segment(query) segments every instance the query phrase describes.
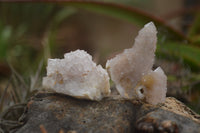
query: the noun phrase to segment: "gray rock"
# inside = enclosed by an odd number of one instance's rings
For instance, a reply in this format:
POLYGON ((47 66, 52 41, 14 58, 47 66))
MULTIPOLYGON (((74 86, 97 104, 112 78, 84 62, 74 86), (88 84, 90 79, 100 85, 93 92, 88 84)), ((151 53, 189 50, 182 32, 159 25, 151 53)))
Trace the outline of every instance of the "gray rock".
POLYGON ((200 132, 200 117, 174 98, 168 98, 165 104, 162 104, 155 106, 136 101, 130 101, 117 99, 106 98, 99 102, 93 101, 76 99, 68 96, 56 93, 39 93, 31 99, 27 105, 26 111, 21 118, 21 122, 24 122, 23 126, 11 131, 17 133, 82 133, 126 133, 151 132, 186 133, 196 133, 200 132))

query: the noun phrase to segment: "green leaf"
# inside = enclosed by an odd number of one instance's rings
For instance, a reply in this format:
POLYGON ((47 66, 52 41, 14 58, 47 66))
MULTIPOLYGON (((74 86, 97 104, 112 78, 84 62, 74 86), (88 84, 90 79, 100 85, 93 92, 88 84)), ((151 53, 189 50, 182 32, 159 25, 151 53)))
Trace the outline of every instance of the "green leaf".
POLYGON ((195 17, 193 24, 191 26, 188 31, 188 36, 190 39, 191 41, 192 39, 192 42, 198 45, 199 45, 200 41, 200 12, 198 12, 195 17))
MULTIPOLYGON (((136 8, 118 4, 112 3, 99 2, 89 1, 65 1, 64 3, 69 6, 71 6, 88 10, 94 12, 103 14, 117 18, 118 18, 121 20, 125 20, 134 24, 136 24, 140 26, 142 26, 147 23, 151 21, 152 21, 157 25, 155 26, 160 26, 162 31, 169 34, 170 36, 171 37, 176 40, 187 40, 187 37, 184 36, 183 33, 177 30, 168 24, 163 20, 162 19, 151 14, 142 10, 136 8)), ((63 5, 63 2, 62 3, 63 5)))
POLYGON ((186 44, 175 42, 165 42, 164 44, 160 45, 158 45, 157 50, 157 54, 163 55, 164 54, 166 56, 172 55, 173 56, 177 59, 183 59, 184 63, 186 63, 190 65, 191 69, 196 70, 198 70, 200 67, 200 48, 192 45, 186 44))
POLYGON ((76 10, 73 8, 64 8, 62 9, 56 13, 53 19, 54 23, 53 21, 54 25, 56 25, 56 26, 62 22, 64 22, 62 21, 69 17, 75 13, 76 13, 76 10))
POLYGON ((10 41, 9 43, 12 31, 11 27, 8 26, 3 29, 2 30, 0 34, 0 59, 4 59, 6 56, 8 48, 8 45, 10 45, 10 41))
POLYGON ((197 13, 195 17, 194 21, 190 28, 188 32, 188 36, 191 37, 196 36, 194 35, 200 34, 200 13, 197 13))

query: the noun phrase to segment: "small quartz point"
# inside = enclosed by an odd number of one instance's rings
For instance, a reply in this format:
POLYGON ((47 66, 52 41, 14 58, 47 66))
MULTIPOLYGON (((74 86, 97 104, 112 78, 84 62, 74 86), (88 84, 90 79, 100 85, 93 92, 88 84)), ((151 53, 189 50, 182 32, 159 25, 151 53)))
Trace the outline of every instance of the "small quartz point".
POLYGON ((142 79, 135 88, 135 92, 137 99, 145 100, 147 102, 151 104, 157 105, 155 104, 160 103, 164 103, 165 101, 167 89, 166 87, 167 85, 167 76, 165 75, 163 70, 159 67, 153 71, 151 71, 146 75, 142 77, 142 79))
POLYGON ((92 57, 86 52, 82 50, 76 50, 76 51, 64 54, 64 59, 48 59, 47 74, 47 76, 43 78, 43 87, 45 88, 49 88, 59 93, 61 93, 75 97, 79 98, 95 100, 101 100, 104 96, 108 96, 110 94, 110 90, 109 77, 107 71, 100 65, 97 66, 92 60, 92 57))
POLYGON ((125 48, 124 52, 118 55, 112 59, 107 61, 106 66, 107 70, 109 73, 112 79, 116 85, 116 87, 121 96, 127 99, 136 99, 134 98, 142 99, 146 99, 147 103, 157 104, 157 102, 163 102, 163 100, 159 100, 161 99, 165 99, 166 91, 166 77, 165 75, 161 68, 159 68, 154 71, 152 71, 152 67, 154 63, 154 61, 157 39, 157 35, 156 37, 157 31, 155 25, 151 22, 147 24, 146 24, 143 29, 140 30, 138 35, 135 39, 135 42, 132 48, 126 49, 125 48), (138 93, 136 93, 138 89, 138 87, 141 88, 142 85, 139 85, 144 76, 149 75, 154 79, 158 79, 153 77, 156 76, 154 75, 158 76, 163 75, 160 77, 165 77, 165 78, 159 79, 161 80, 156 80, 155 84, 152 85, 153 89, 151 88, 154 91, 147 91, 144 89, 139 89, 141 91, 142 95, 138 93), (160 94, 163 94, 162 97, 156 97, 159 98, 158 100, 153 99, 151 98, 160 94), (163 86, 159 84, 164 83, 163 86))

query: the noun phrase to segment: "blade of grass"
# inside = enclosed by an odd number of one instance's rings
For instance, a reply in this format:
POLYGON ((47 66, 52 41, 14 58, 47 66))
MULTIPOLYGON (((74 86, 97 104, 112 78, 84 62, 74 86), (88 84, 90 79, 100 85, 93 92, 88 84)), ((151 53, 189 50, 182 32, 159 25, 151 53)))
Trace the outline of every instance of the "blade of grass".
POLYGON ((200 6, 198 5, 192 5, 194 6, 186 7, 182 7, 178 9, 167 12, 168 13, 162 16, 165 20, 168 20, 175 19, 175 18, 183 16, 187 14, 191 14, 191 15, 195 13, 199 12, 200 8, 200 6))
POLYGON ((11 112, 19 109, 24 109, 22 108, 26 107, 27 103, 19 103, 17 104, 16 104, 12 106, 11 106, 5 110, 1 115, 0 113, 0 118, 5 119, 6 119, 7 115, 11 112))
POLYGON ((2 96, 1 94, 0 103, 0 113, 3 109, 4 101, 7 90, 10 84, 12 79, 12 74, 11 77, 10 77, 6 86, 4 89, 2 96))
POLYGON ((177 41, 178 39, 183 40, 188 40, 188 38, 180 31, 176 29, 170 25, 165 21, 164 20, 149 13, 142 10, 136 8, 118 4, 105 2, 84 1, 78 1, 68 0, 64 2, 60 2, 61 4, 65 3, 65 5, 71 6, 84 9, 98 13, 104 14, 110 16, 118 18, 122 20, 125 20, 134 24, 139 24, 137 25, 142 26, 147 23, 151 21, 153 21, 156 25, 161 27, 165 29, 163 30, 166 31, 170 33, 172 37, 173 35, 177 41))
POLYGON ((10 43, 9 40, 10 42, 11 33, 12 35, 12 30, 10 26, 7 26, 2 29, 0 29, 0 45, 1 43, 0 48, 0 59, 4 59, 6 57, 8 49, 8 47, 10 43))
POLYGON ((191 39, 192 41, 199 45, 200 39, 200 12, 196 14, 195 19, 193 23, 189 29, 188 35, 191 39))
POLYGON ((31 76, 31 80, 30 91, 31 91, 35 88, 36 84, 38 81, 39 77, 43 64, 43 60, 40 61, 42 62, 40 62, 37 70, 35 75, 33 76, 31 76))
POLYGON ((10 91, 10 95, 12 96, 10 96, 13 100, 14 103, 19 103, 22 99, 22 94, 21 94, 19 89, 21 89, 19 86, 19 84, 15 75, 13 75, 12 79, 13 79, 11 83, 12 83, 12 89, 10 91))
POLYGON ((9 68, 10 66, 12 73, 13 71, 14 76, 15 74, 16 76, 19 80, 25 89, 28 89, 28 87, 23 78, 13 67, 9 62, 9 68))
POLYGON ((198 70, 200 66, 200 48, 198 47, 187 45, 182 43, 174 42, 166 42, 162 45, 158 45, 157 50, 157 54, 168 56, 170 55, 171 57, 171 55, 175 57, 176 59, 179 58, 183 59, 184 62, 189 64, 192 69, 194 70, 198 70))
POLYGON ((14 121, 8 120, 0 119, 0 124, 6 126, 12 126, 13 127, 21 125, 23 123, 17 122, 19 121, 14 121))
POLYGON ((17 103, 24 101, 25 97, 26 97, 26 93, 29 89, 28 85, 26 83, 23 78, 13 67, 10 63, 8 63, 11 70, 13 74, 12 90, 10 91, 14 92, 12 94, 13 102, 14 100, 16 104, 17 103))
POLYGON ((3 129, 0 127, 0 133, 4 133, 3 129))

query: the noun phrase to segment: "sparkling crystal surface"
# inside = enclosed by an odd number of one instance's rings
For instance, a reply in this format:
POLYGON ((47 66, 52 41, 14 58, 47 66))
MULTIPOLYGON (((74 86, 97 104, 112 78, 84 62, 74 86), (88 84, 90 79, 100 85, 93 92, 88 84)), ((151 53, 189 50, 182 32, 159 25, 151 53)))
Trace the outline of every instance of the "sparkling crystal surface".
POLYGON ((104 96, 108 96, 110 94, 110 90, 109 77, 106 70, 101 67, 103 66, 99 65, 98 66, 92 61, 92 57, 86 52, 82 50, 76 50, 76 51, 64 54, 64 59, 49 59, 48 61, 47 72, 47 76, 43 78, 43 87, 48 88, 50 88, 57 92, 73 96, 79 98, 89 99, 94 100, 101 100, 104 96))
POLYGON ((126 49, 120 54, 116 55, 117 56, 112 59, 107 61, 106 66, 107 69, 111 77, 115 84, 117 89, 121 96, 127 99, 132 99, 136 98, 141 99, 146 99, 147 102, 152 103, 157 103, 156 99, 152 99, 157 96, 158 100, 164 101, 162 100, 165 99, 166 91, 166 80, 167 80, 165 75, 161 68, 159 68, 154 71, 152 71, 152 67, 154 63, 155 54, 157 39, 157 35, 156 37, 157 31, 155 25, 151 22, 147 24, 146 24, 143 29, 140 30, 138 35, 135 39, 135 42, 132 48, 126 49), (145 85, 141 84, 146 82, 142 82, 143 77, 149 74, 153 77, 150 78, 155 79, 155 83, 154 80, 151 80, 152 83, 151 88, 146 89, 145 85), (161 80, 157 78, 162 77, 161 80), (139 92, 137 91, 142 91, 143 92, 139 92))
MULTIPOLYGON (((142 77, 141 84, 144 90, 143 89, 143 94, 145 98, 145 101, 151 104, 153 104, 155 105, 159 103, 164 103, 165 101, 167 89, 167 76, 165 75, 163 70, 159 67, 153 71, 150 72, 146 75, 142 77)), ((136 87, 135 89, 137 89, 136 87)))

